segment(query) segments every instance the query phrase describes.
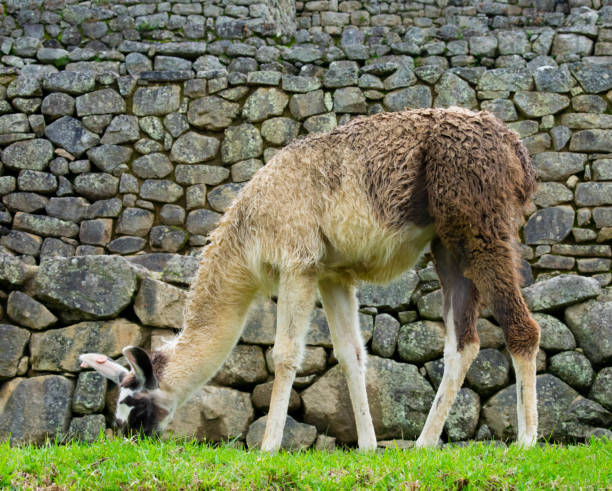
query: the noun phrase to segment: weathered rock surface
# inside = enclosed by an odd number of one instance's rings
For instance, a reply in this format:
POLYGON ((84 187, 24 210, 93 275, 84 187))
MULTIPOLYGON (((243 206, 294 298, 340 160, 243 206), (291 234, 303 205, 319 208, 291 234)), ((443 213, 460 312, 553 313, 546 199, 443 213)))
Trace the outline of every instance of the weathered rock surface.
POLYGON ((258 346, 246 345, 237 345, 226 360, 214 379, 217 383, 239 388, 246 385, 264 381, 267 377, 267 373, 265 359, 262 348, 258 346))
POLYGON ((70 411, 73 388, 73 382, 65 377, 54 375, 46 375, 26 379, 22 378, 16 378, 5 383, 0 389, 0 440, 4 441, 10 437, 11 444, 30 443, 40 444, 44 443, 46 438, 53 438, 64 435, 68 429, 71 415, 70 411))
POLYGON ((529 287, 523 288, 523 294, 528 307, 533 311, 546 311, 555 309, 583 301, 597 296, 601 292, 601 288, 597 281, 591 278, 571 275, 560 275, 551 279, 535 283, 529 287))
POLYGON ((410 299, 419 281, 418 276, 414 271, 410 270, 405 273, 387 285, 378 285, 370 283, 363 283, 359 288, 357 297, 361 305, 369 305, 398 307, 402 305, 406 305, 410 303, 410 299))
POLYGON ((30 333, 28 330, 6 324, 0 324, 0 344, 3 348, 0 351, 0 379, 5 379, 13 377, 17 374, 19 363, 30 338, 30 333))
POLYGON ((506 386, 509 380, 510 370, 510 365, 507 358, 499 351, 495 349, 481 349, 476 358, 468 370, 466 375, 466 379, 470 386, 477 392, 482 395, 489 395, 506 386))
POLYGON ((56 323, 57 319, 46 307, 29 296, 19 291, 13 291, 9 296, 7 302, 7 314, 12 320, 20 325, 31 329, 38 330, 44 329, 56 323))
MULTIPOLYGON (((434 392, 429 384, 419 373, 415 366, 369 355, 366 379, 369 403, 378 440, 402 435, 404 438, 413 439, 419 435, 434 397, 434 392)), ((304 421, 315 425, 319 430, 335 437, 341 442, 355 442, 357 438, 353 414, 345 379, 340 366, 335 366, 301 394, 304 408, 304 421)))
POLYGON ((187 291, 157 280, 145 278, 142 283, 134 302, 134 310, 140 321, 145 325, 166 328, 172 328, 179 329, 183 327, 183 318, 187 300, 187 291))
MULTIPOLYGON (((269 410, 274 381, 270 381, 256 386, 252 393, 251 397, 253 404, 258 410, 266 412, 269 410)), ((289 412, 293 412, 297 410, 301 407, 301 399, 298 393, 292 388, 290 394, 289 406, 288 408, 289 412)))
POLYGON ((210 441, 215 442, 226 441, 236 438, 244 439, 254 416, 254 411, 251 402, 250 394, 225 387, 217 387, 208 385, 199 391, 182 407, 178 409, 173 420, 166 430, 165 435, 190 439, 194 438, 200 441, 210 441))
POLYGON ((376 316, 375 321, 375 326, 372 338, 372 350, 373 354, 384 357, 391 358, 395 352, 400 326, 399 322, 394 318, 387 314, 381 314, 376 316))
POLYGON ((565 319, 567 324, 572 331, 577 340, 579 345, 593 364, 604 364, 612 362, 612 302, 601 302, 593 300, 567 308, 565 312, 565 319))
POLYGON ((42 262, 35 280, 36 297, 62 311, 70 314, 73 318, 86 319, 99 319, 115 317, 126 307, 130 304, 136 289, 136 275, 123 258, 110 256, 85 256, 70 258, 54 258, 42 262))
MULTIPOLYGON (((538 399, 538 409, 539 421, 538 434, 547 437, 553 433, 565 416, 568 409, 578 394, 575 390, 551 374, 537 375, 536 383, 538 399)), ((482 408, 482 414, 486 423, 492 431, 496 438, 505 439, 516 439, 517 433, 516 398, 516 385, 512 384, 494 395, 482 408)))
POLYGON ((78 441, 88 443, 95 441, 104 430, 106 427, 106 420, 103 414, 93 414, 79 417, 75 417, 71 420, 68 432, 68 438, 78 441))
POLYGON ((572 350, 576 347, 576 342, 572 333, 567 326, 556 318, 550 315, 537 313, 532 316, 540 326, 540 347, 547 351, 554 352, 572 350))
POLYGON ((276 304, 269 300, 265 300, 254 304, 249 312, 249 314, 241 339, 243 343, 270 345, 274 344, 276 324, 276 304))
POLYGON ((605 367, 597 374, 588 397, 596 401, 609 410, 612 411, 612 367, 605 367))
POLYGON ((146 332, 142 327, 125 319, 120 318, 108 321, 94 321, 78 323, 64 328, 53 329, 33 334, 30 343, 32 369, 39 371, 64 372, 62 371, 76 372, 80 371, 79 355, 83 353, 103 353, 110 357, 118 357, 125 346, 141 346, 146 338, 146 332))
POLYGON ((584 390, 590 387, 595 374, 589 360, 581 353, 574 351, 566 351, 557 354, 551 357, 548 362, 548 371, 562 380, 577 390, 584 390))
POLYGON ((405 361, 416 363, 421 363, 438 358, 442 355, 444 347, 445 331, 444 323, 428 321, 420 321, 401 326, 398 338, 398 352, 401 359, 405 361))
POLYGON ((72 402, 72 408, 74 412, 81 414, 87 414, 101 411, 104 407, 107 384, 107 380, 104 376, 93 371, 87 371, 79 374, 72 402))
POLYGON ((469 439, 473 437, 477 427, 480 413, 480 398, 478 394, 468 388, 462 388, 458 393, 444 426, 447 437, 449 441, 460 441, 469 439))

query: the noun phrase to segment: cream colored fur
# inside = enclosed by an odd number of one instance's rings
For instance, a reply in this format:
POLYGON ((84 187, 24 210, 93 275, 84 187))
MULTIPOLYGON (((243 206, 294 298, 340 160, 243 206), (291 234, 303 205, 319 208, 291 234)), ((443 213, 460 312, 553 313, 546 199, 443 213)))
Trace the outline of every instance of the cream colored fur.
MULTIPOLYGON (((348 148, 340 157, 343 163, 342 186, 330 192, 313 177, 313 163, 325 159, 315 148, 308 154, 288 149, 280 153, 255 176, 236 202, 228 211, 211 237, 211 243, 204 251, 186 314, 185 327, 179 337, 161 348, 168 360, 160 381, 160 389, 168 395, 170 418, 175 409, 215 374, 239 338, 250 303, 258 293, 269 294, 278 288, 278 317, 275 347, 275 381, 263 446, 263 450, 276 450, 280 446, 291 386, 302 357, 305 336, 318 285, 328 318, 336 352, 347 378, 357 422, 360 449, 373 449, 376 445, 365 389, 365 352, 358 327, 355 285, 358 280, 387 281, 412 265, 434 234, 432 226, 407 228, 401 231, 391 230, 378 223, 369 206, 358 164, 360 158, 348 148), (258 225, 245 228, 244 222, 258 225)), ((315 168, 324 182, 327 178, 323 168, 315 168)))
MULTIPOLYGON (((291 386, 302 358, 306 333, 318 286, 328 319, 335 352, 346 376, 356 420, 360 449, 371 450, 377 445, 369 410, 365 383, 366 355, 358 327, 355 285, 360 280, 385 282, 412 266, 423 249, 435 236, 433 224, 421 227, 407 224, 399 228, 385 225, 377 216, 367 192, 364 156, 346 141, 338 145, 325 134, 289 145, 256 174, 224 216, 211 236, 211 242, 204 250, 186 315, 184 330, 177 339, 160 348, 166 360, 159 383, 168 417, 160 424, 165 425, 177 407, 216 373, 239 338, 250 304, 257 295, 269 295, 278 288, 278 320, 274 356, 276 371, 270 409, 262 448, 267 451, 277 451, 281 444, 291 386)), ((451 314, 447 320, 447 343, 444 377, 418 444, 422 446, 435 444, 470 363, 479 349, 471 344, 457 353, 451 314)), ((528 398, 524 438, 530 439, 533 418, 532 399, 528 398)), ((529 369, 521 371, 528 377, 529 369)))

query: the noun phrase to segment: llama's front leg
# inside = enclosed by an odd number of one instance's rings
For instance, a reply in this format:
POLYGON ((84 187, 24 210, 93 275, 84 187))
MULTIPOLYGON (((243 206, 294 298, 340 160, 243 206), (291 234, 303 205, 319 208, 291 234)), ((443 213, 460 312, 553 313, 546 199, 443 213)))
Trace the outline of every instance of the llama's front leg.
POLYGON ((337 283, 326 279, 319 284, 322 301, 326 314, 334 347, 334 351, 344 372, 347 383, 355 417, 359 450, 373 450, 378 446, 369 407, 366 389, 366 352, 364 348, 359 326, 358 312, 354 286, 337 283))
POLYGON ((310 316, 314 303, 316 292, 316 280, 309 275, 283 274, 280 279, 277 313, 277 327, 273 354, 275 371, 275 377, 266 427, 261 449, 265 451, 276 451, 280 449, 286 419, 291 389, 295 376, 296 371, 301 362, 303 354, 306 334, 308 329, 310 316))

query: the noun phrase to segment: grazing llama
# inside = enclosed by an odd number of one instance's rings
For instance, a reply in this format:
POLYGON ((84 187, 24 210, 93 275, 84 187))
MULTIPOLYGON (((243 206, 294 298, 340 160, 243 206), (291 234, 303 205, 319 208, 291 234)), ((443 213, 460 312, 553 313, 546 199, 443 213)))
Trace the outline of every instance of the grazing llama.
POLYGON ((239 339, 250 304, 260 291, 268 295, 278 287, 278 317, 274 352, 275 378, 262 449, 271 452, 280 448, 292 383, 302 358, 309 319, 319 290, 338 361, 346 376, 356 422, 359 449, 372 450, 377 444, 366 393, 366 354, 360 334, 355 286, 358 281, 386 282, 413 265, 426 245, 430 243, 444 294, 445 345, 443 377, 417 445, 424 448, 437 445, 446 418, 480 345, 476 325, 482 303, 488 303, 502 328, 515 369, 517 384, 518 442, 526 447, 534 444, 537 437, 535 362, 540 328, 529 313, 519 288, 519 259, 516 249, 517 229, 523 207, 535 189, 534 169, 519 138, 490 113, 453 108, 410 110, 356 119, 327 133, 312 135, 289 144, 252 178, 223 217, 204 249, 180 336, 150 355, 135 346, 123 349, 131 371, 99 354, 81 355, 81 361, 119 384, 116 425, 149 434, 163 430, 178 407, 215 374, 239 339))

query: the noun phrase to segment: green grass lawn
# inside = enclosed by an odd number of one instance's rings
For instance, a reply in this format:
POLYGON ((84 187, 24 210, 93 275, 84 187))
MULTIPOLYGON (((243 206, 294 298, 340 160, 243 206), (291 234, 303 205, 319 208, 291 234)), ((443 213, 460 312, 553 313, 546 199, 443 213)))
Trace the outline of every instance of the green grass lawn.
POLYGON ((224 446, 219 447, 174 441, 162 442, 152 440, 132 441, 126 439, 101 437, 94 444, 82 444, 12 447, 5 443, 0 445, 0 488, 57 490, 64 489, 353 489, 535 489, 568 488, 599 489, 612 487, 612 440, 594 440, 588 445, 564 446, 546 446, 525 450, 513 446, 502 448, 488 443, 438 450, 407 450, 389 449, 375 453, 365 454, 350 450, 327 452, 309 451, 271 455, 224 446))

